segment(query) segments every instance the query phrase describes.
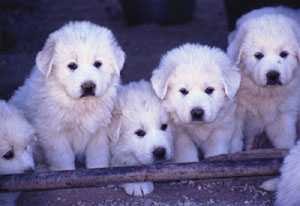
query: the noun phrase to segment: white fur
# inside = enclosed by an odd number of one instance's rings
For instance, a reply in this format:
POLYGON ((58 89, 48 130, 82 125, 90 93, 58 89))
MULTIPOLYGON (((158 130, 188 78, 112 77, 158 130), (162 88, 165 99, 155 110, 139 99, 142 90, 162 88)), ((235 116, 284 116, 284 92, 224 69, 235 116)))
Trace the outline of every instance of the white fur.
POLYGON ((265 131, 271 142, 277 148, 290 148, 295 144, 296 134, 296 128, 295 126, 300 103, 300 90, 297 89, 300 82, 300 73, 299 60, 300 56, 299 37, 300 32, 298 23, 291 18, 278 14, 256 16, 249 19, 244 16, 245 21, 240 21, 241 23, 237 31, 234 39, 229 46, 227 51, 229 55, 235 62, 241 70, 242 77, 241 86, 237 94, 238 104, 238 117, 240 122, 243 122, 246 145, 246 149, 250 149, 253 140, 255 136, 265 131), (267 84, 267 73, 272 70, 279 72, 282 85, 271 86, 267 84), (264 56, 260 61, 253 56, 258 52, 262 52, 264 56), (279 55, 283 51, 288 51, 288 56, 283 58, 279 55))
MULTIPOLYGON (((32 126, 26 121, 24 117, 17 109, 12 106, 1 100, 0 101, 0 174, 11 174, 22 173, 27 170, 34 170, 34 164, 32 154, 32 144, 34 140, 34 130, 32 126), (9 159, 5 158, 5 155, 9 152, 13 152, 13 157, 9 159)), ((15 201, 18 197, 20 193, 16 192, 17 193, 0 193, 0 206, 11 206, 15 205, 15 201)))
POLYGON ((106 28, 87 22, 71 22, 49 35, 43 49, 38 54, 36 58, 36 64, 30 76, 25 82, 24 86, 18 89, 10 102, 21 109, 36 128, 40 143, 42 147, 51 170, 64 170, 75 169, 75 157, 85 158, 87 168, 105 167, 109 166, 109 144, 107 128, 111 121, 111 113, 116 95, 116 90, 119 83, 119 74, 124 63, 125 55, 121 48, 118 46, 111 31, 106 28), (83 93, 81 86, 87 81, 91 81, 96 85, 95 96, 81 97, 83 93), (78 65, 76 70, 69 69, 68 66, 72 61, 78 65), (101 67, 97 68, 93 65, 95 61, 102 61, 101 67))
POLYGON ((170 113, 171 117, 177 128, 176 151, 176 162, 186 162, 199 161, 197 147, 202 149, 205 157, 232 152, 239 151, 243 148, 240 136, 234 136, 235 129, 235 113, 236 105, 234 101, 236 91, 238 90, 240 82, 240 75, 237 68, 231 62, 225 53, 219 49, 197 44, 186 44, 168 52, 167 54, 163 56, 159 66, 154 71, 151 79, 152 85, 157 95, 162 99, 164 108, 170 113), (192 121, 191 110, 195 108, 202 108, 205 112, 202 121, 192 121), (209 87, 215 88, 212 94, 205 93, 205 89, 209 87), (179 91, 183 88, 187 89, 189 93, 185 96, 179 91))
POLYGON ((238 19, 236 23, 236 29, 229 34, 228 39, 228 43, 230 44, 235 38, 236 33, 240 26, 245 22, 254 18, 256 18, 260 17, 264 15, 276 14, 280 14, 291 18, 299 22, 300 22, 300 10, 295 10, 288 7, 282 6, 278 6, 276 7, 266 7, 258 9, 255 9, 245 14, 238 19))
MULTIPOLYGON (((171 124, 169 124, 169 118, 167 113, 162 106, 161 101, 156 95, 153 90, 150 83, 143 81, 136 83, 135 82, 122 87, 118 93, 118 96, 116 104, 114 108, 112 123, 110 127, 111 149, 112 157, 111 166, 123 166, 142 165, 149 164, 164 160, 169 160, 173 158, 174 152, 173 137, 171 133, 171 124), (153 152, 159 148, 164 148, 166 152, 164 157, 160 159, 156 158, 153 152), (137 135, 136 132, 141 129, 145 132, 145 136, 142 137, 137 135), (167 124, 166 130, 162 130, 161 128, 163 124, 167 124)), ((142 183, 127 183, 121 185, 129 195, 141 196, 151 193, 154 189, 153 182, 144 182, 142 183)))
POLYGON ((300 190, 300 163, 299 159, 300 155, 300 142, 298 142, 296 146, 292 149, 291 149, 289 153, 285 158, 283 164, 281 168, 281 174, 277 188, 278 190, 276 194, 276 200, 275 205, 278 206, 299 206, 300 204, 300 198, 299 194, 300 190))

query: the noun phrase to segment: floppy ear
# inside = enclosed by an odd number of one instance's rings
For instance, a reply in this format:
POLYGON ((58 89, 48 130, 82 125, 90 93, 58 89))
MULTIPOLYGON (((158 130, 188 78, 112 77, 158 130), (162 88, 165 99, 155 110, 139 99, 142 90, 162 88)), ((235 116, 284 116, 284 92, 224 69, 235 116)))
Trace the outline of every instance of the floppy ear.
POLYGON ((238 31, 234 31, 229 34, 228 41, 232 41, 228 43, 230 44, 229 45, 227 49, 227 53, 228 55, 232 60, 234 64, 238 65, 240 62, 242 54, 242 46, 244 39, 244 37, 246 33, 245 28, 244 30, 243 26, 241 27, 240 27, 238 31))
POLYGON ((50 35, 46 41, 46 42, 42 50, 39 52, 38 53, 36 57, 36 64, 38 68, 44 76, 48 77, 52 69, 53 61, 54 50, 55 50, 56 39, 53 34, 50 34, 50 35))
POLYGON ((113 63, 112 64, 114 72, 118 75, 120 75, 120 73, 123 68, 123 67, 125 60, 126 55, 125 54, 121 47, 117 44, 118 43, 114 41, 112 45, 113 51, 113 61, 112 59, 113 63))
POLYGON ((121 111, 118 111, 114 109, 112 113, 113 117, 112 116, 112 121, 109 127, 109 131, 108 134, 109 138, 112 143, 116 143, 118 140, 120 135, 121 123, 121 111))
POLYGON ((240 87, 241 77, 240 73, 237 67, 233 66, 233 67, 226 70, 224 70, 223 75, 225 77, 224 84, 225 92, 227 96, 231 99, 233 99, 239 88, 240 87))

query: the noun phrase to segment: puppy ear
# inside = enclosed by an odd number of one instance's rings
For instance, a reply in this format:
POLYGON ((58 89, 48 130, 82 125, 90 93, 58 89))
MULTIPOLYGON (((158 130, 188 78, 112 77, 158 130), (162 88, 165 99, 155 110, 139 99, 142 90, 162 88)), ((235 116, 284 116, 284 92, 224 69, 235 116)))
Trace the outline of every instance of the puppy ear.
POLYGON ((232 68, 225 70, 224 69, 223 75, 225 78, 224 83, 224 87, 226 95, 231 99, 233 99, 238 90, 240 86, 241 78, 240 72, 239 72, 238 68, 233 66, 232 68))
POLYGON ((230 33, 228 38, 229 44, 228 49, 227 47, 227 52, 228 56, 232 59, 234 64, 238 65, 240 62, 242 54, 242 45, 244 40, 244 36, 246 33, 245 29, 242 26, 238 31, 234 31, 230 33))
POLYGON ((112 46, 113 50, 113 66, 112 64, 114 72, 118 75, 120 75, 121 70, 123 69, 123 65, 124 65, 126 55, 125 54, 121 47, 117 44, 118 43, 114 41, 112 46))
POLYGON ((172 73, 172 69, 170 69, 174 66, 175 68, 175 65, 170 65, 162 64, 164 65, 159 65, 159 67, 154 70, 152 74, 151 81, 152 86, 156 94, 160 99, 164 99, 165 95, 166 95, 169 81, 169 79, 172 73))
POLYGON ((53 61, 53 57, 56 43, 56 39, 52 33, 47 40, 43 48, 40 52, 38 52, 36 59, 36 64, 38 68, 44 76, 48 77, 52 69, 53 61))
POLYGON ((110 139, 110 140, 112 143, 116 143, 118 140, 120 135, 121 125, 121 111, 114 110, 112 113, 113 117, 112 116, 112 121, 109 127, 109 131, 108 135, 110 139))

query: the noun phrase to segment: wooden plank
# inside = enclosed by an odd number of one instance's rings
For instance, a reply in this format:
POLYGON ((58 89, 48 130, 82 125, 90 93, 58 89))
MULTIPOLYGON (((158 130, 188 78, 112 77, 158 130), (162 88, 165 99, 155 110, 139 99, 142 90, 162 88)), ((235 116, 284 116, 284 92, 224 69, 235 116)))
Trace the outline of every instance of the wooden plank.
POLYGON ((39 190, 56 189, 82 187, 91 187, 103 184, 112 184, 130 182, 155 181, 170 181, 186 179, 200 179, 221 178, 244 177, 256 176, 277 175, 283 158, 286 153, 284 150, 267 150, 269 151, 247 152, 217 156, 203 161, 192 163, 182 163, 178 164, 172 163, 160 164, 156 164, 145 166, 121 167, 94 169, 82 169, 70 171, 58 171, 38 173, 28 174, 6 175, 0 176, 0 192, 18 191, 39 190))

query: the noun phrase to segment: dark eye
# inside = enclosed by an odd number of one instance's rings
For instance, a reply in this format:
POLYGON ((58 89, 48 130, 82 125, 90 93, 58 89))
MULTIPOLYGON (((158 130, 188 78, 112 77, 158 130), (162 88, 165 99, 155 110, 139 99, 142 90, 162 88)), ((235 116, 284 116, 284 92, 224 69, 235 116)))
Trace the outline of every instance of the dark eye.
POLYGON ((258 52, 254 54, 255 58, 259 60, 263 58, 265 56, 260 52, 258 52))
POLYGON ((102 63, 101 61, 95 61, 93 65, 97 68, 101 67, 102 63))
POLYGON ((210 94, 212 94, 214 90, 215 89, 211 87, 207 87, 205 90, 205 93, 210 94))
POLYGON ((286 58, 288 56, 288 52, 286 51, 281 51, 280 55, 282 58, 286 58))
POLYGON ((162 124, 160 128, 161 130, 165 131, 166 130, 168 125, 166 124, 162 124))
POLYGON ((8 151, 4 156, 3 154, 3 158, 7 160, 9 160, 13 158, 14 156, 14 152, 12 151, 8 151))
POLYGON ((135 134, 140 137, 146 136, 144 135, 147 133, 144 133, 146 132, 141 129, 140 129, 136 131, 135 134))
POLYGON ((187 89, 183 88, 182 87, 179 91, 184 95, 187 95, 189 92, 187 89))
POLYGON ((68 64, 68 68, 72 70, 76 70, 77 68, 77 64, 73 62, 72 62, 68 64))

